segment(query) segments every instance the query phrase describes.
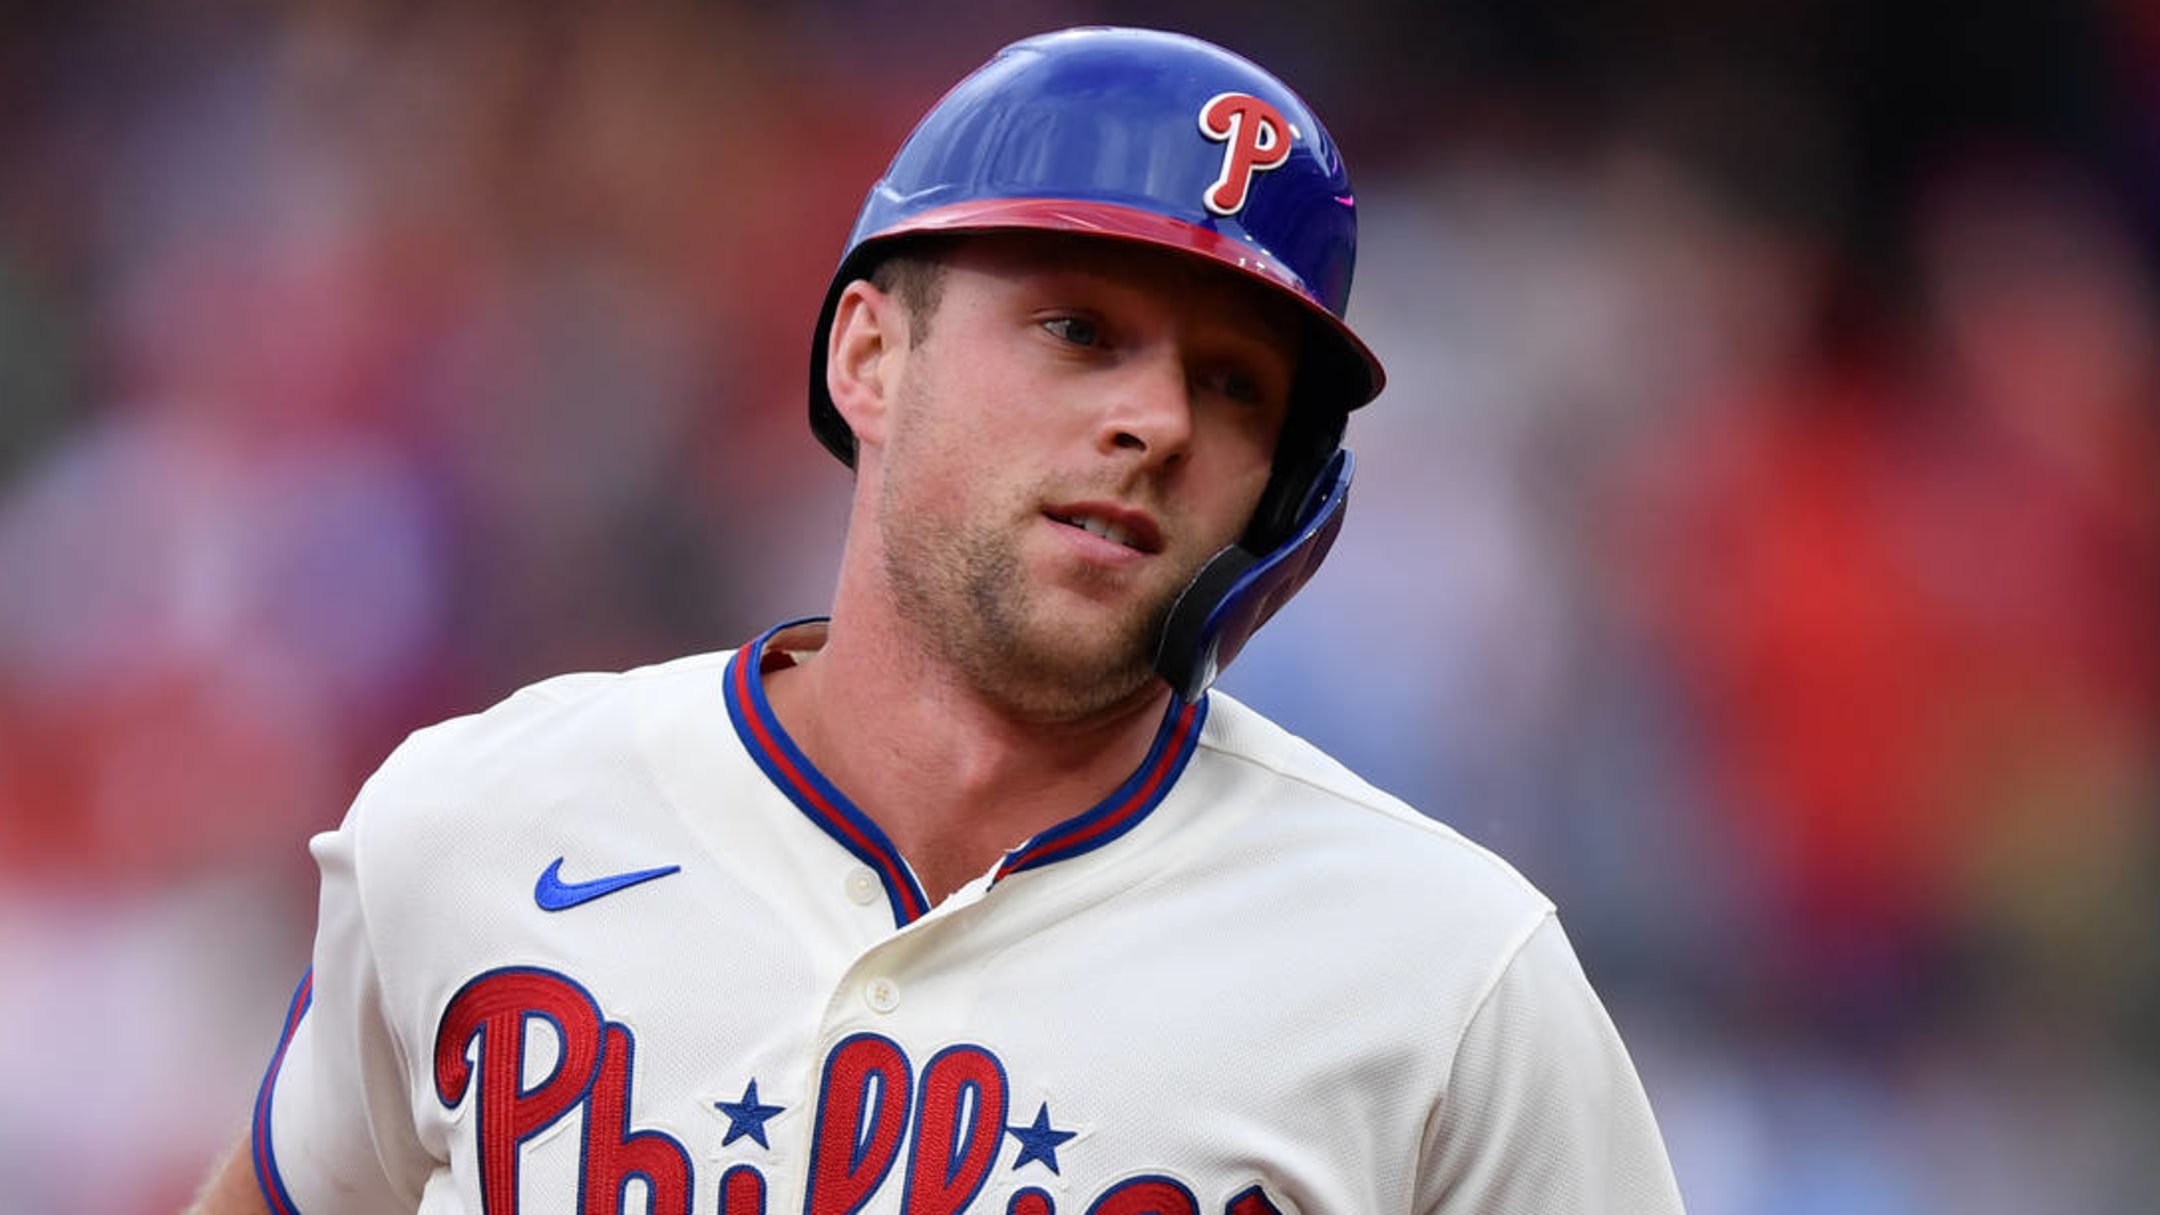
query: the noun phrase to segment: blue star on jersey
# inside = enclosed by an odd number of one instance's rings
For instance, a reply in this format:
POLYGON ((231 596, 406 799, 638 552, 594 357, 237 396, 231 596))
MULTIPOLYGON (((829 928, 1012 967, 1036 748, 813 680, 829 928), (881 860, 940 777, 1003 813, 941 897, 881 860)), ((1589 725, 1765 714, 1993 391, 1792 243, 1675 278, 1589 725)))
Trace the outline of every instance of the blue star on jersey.
POLYGON ((762 1104, 759 1099, 757 1081, 751 1079, 741 1100, 734 1102, 715 1102, 715 1107, 727 1116, 730 1124, 721 1146, 726 1146, 745 1136, 752 1139, 761 1147, 770 1148, 765 1129, 765 1122, 786 1107, 762 1104))
POLYGON ((1046 1102, 1040 1105, 1033 1123, 1027 1126, 1007 1126, 1006 1131, 1020 1141, 1021 1149, 1012 1167, 1016 1171, 1031 1161, 1040 1161, 1054 1174, 1060 1174, 1056 1153, 1057 1148, 1076 1136, 1077 1132, 1054 1129, 1050 1124, 1046 1102))

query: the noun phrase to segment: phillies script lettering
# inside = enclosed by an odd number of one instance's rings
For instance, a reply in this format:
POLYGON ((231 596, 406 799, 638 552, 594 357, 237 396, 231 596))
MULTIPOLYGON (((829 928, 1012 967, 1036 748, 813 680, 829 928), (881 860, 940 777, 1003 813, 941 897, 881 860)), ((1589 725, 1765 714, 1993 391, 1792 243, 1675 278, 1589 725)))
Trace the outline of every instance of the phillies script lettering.
MULTIPOLYGON (((518 1215, 522 1150, 527 1142, 574 1111, 582 1111, 578 1215, 622 1215, 631 1180, 643 1185, 648 1215, 690 1215, 700 1192, 690 1153, 673 1135, 632 1127, 635 1038, 626 1026, 608 1020, 593 997, 577 982, 549 970, 512 966, 471 979, 453 996, 440 1021, 434 1051, 435 1094, 452 1111, 470 1100, 483 1211, 488 1215, 518 1215), (554 1041, 554 1063, 546 1077, 527 1087, 527 1058, 537 1023, 554 1041)), ((954 1215, 975 1210, 1007 1144, 1011 1094, 1004 1066, 994 1053, 977 1045, 948 1046, 919 1067, 892 1039, 864 1032, 838 1042, 823 1060, 810 1139, 804 1215, 854 1215, 887 1185, 899 1185, 904 1215, 954 1215)), ((1116 1180, 1085 1208, 1086 1215, 1200 1215, 1200 1202, 1186 1184, 1162 1174, 1141 1174, 1116 1180)), ((723 1171, 715 1186, 718 1215, 766 1215, 767 1178, 755 1165, 736 1163, 723 1171)), ((1053 1197, 1040 1187, 1024 1186, 1002 1197, 1003 1215, 1057 1215, 1053 1197)), ((1254 1184, 1223 1201, 1223 1215, 1283 1215, 1260 1187, 1254 1184)))

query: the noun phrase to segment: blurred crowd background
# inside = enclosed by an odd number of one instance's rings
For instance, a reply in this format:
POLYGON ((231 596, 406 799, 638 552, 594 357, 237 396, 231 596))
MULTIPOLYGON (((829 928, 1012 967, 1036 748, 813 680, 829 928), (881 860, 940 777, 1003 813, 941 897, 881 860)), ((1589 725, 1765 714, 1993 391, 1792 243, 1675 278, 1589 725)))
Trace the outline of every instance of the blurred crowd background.
POLYGON ((1357 175, 1366 240, 1351 317, 1392 369, 1389 392, 1352 423, 1361 466, 1351 523, 1324 573, 1253 645, 1223 685, 1517 864, 1552 895, 1635 1052, 1696 1215, 2137 1215, 2160 1187, 2160 9, 2141 0, 1526 0, 1168 3, 278 3, 149 1, 0 7, 0 1209, 19 1215, 173 1210, 244 1121, 313 925, 308 835, 335 824, 364 774, 409 730, 544 676, 724 647, 827 602, 848 482, 803 424, 809 324, 855 207, 901 135, 947 84, 1012 36, 1095 20, 1187 28, 1265 61, 1326 114, 1357 175))

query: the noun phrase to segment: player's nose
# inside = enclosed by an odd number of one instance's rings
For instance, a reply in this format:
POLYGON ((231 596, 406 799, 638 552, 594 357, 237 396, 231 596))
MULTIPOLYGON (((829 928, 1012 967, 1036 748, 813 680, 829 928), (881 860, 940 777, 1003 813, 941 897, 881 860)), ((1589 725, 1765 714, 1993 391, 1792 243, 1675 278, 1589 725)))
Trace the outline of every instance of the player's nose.
POLYGON ((1193 385, 1191 375, 1174 343, 1162 343, 1125 360, 1111 388, 1099 429, 1099 444, 1106 453, 1126 452, 1138 454, 1151 463, 1172 464, 1186 458, 1193 434, 1193 385))

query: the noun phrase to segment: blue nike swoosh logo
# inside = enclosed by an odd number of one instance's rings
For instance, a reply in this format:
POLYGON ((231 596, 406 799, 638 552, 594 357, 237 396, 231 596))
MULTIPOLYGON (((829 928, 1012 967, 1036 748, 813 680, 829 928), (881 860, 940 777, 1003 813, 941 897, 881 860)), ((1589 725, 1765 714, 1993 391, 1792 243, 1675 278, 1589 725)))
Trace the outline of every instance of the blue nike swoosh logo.
POLYGON ((541 909, 552 912, 575 907, 626 888, 678 872, 681 866, 675 865, 622 873, 582 882, 569 883, 561 880, 559 872, 565 858, 558 857, 540 876, 534 888, 534 900, 541 909))

